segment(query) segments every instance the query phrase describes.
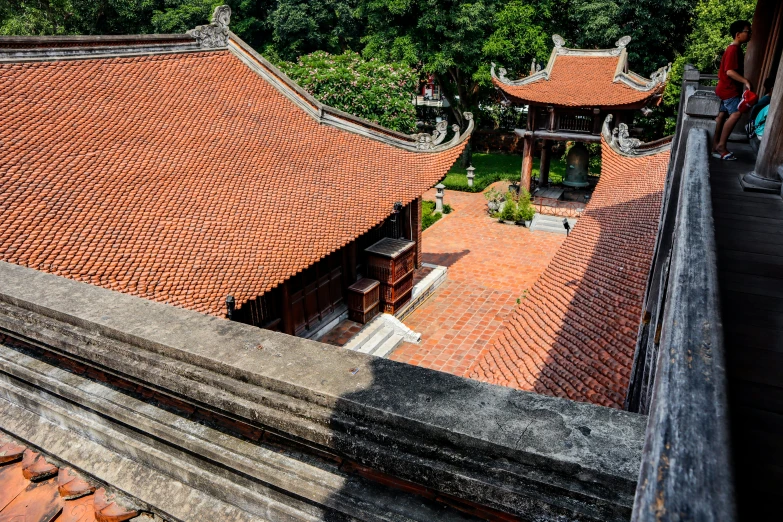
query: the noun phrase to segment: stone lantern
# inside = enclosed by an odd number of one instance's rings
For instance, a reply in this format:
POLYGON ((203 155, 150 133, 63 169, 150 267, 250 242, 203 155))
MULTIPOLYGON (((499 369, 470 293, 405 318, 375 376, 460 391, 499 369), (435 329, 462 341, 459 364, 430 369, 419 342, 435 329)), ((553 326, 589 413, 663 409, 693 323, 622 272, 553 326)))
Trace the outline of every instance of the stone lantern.
POLYGON ((445 185, 441 183, 435 186, 436 190, 436 201, 435 212, 443 212, 443 201, 445 185))
POLYGON ((588 170, 589 154, 587 149, 582 143, 576 143, 568 152, 566 160, 566 176, 563 185, 571 187, 586 187, 590 185, 587 180, 588 174, 588 170))
POLYGON ((474 180, 475 173, 474 175, 475 168, 471 165, 466 169, 467 171, 467 185, 472 188, 474 180))

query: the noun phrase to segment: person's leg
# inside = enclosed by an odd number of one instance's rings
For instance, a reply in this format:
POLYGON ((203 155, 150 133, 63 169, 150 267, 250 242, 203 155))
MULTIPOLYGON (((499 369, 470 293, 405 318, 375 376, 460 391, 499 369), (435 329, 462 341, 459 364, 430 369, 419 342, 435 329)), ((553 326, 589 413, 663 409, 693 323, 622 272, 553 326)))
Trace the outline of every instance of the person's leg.
POLYGON ((728 113, 721 110, 716 118, 716 125, 713 138, 712 150, 715 152, 718 150, 718 146, 723 127, 728 113))
POLYGON ((720 127, 716 125, 715 138, 718 138, 718 142, 715 145, 715 151, 721 155, 728 153, 727 146, 728 138, 741 115, 738 109, 740 97, 738 96, 726 100, 722 100, 720 110, 721 115, 725 114, 723 123, 720 127))
POLYGON ((718 144, 716 150, 721 153, 727 152, 727 145, 728 139, 741 115, 742 114, 738 111, 731 114, 726 120, 721 131, 720 139, 718 144))

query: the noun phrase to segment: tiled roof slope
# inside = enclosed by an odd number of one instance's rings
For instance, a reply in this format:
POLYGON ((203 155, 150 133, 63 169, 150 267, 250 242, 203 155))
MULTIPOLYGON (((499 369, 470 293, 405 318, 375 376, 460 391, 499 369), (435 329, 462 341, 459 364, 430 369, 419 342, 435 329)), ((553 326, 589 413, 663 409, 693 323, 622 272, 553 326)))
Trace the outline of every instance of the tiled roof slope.
POLYGON ((643 299, 657 232, 662 193, 669 156, 668 149, 648 156, 628 157, 615 151, 603 138, 602 143, 602 169, 600 181, 581 218, 531 291, 510 315, 503 330, 466 373, 470 377, 496 384, 618 408, 622 407, 629 381, 643 299))
POLYGON ((492 68, 493 83, 508 96, 522 103, 571 107, 625 107, 630 108, 641 107, 649 103, 662 93, 668 73, 669 67, 664 67, 655 72, 652 79, 646 79, 635 73, 628 71, 627 54, 625 47, 630 41, 630 37, 623 37, 617 42, 618 48, 603 50, 564 49, 562 37, 553 35, 555 45, 546 68, 520 80, 512 81, 505 78, 505 70, 500 69, 499 77, 492 68))
POLYGON ((388 216, 395 202, 409 203, 442 178, 467 143, 432 151, 407 150, 315 119, 292 101, 293 91, 283 93, 239 58, 236 51, 222 50, 123 57, 0 64, 0 259, 112 289, 210 314, 225 315, 225 297, 232 293, 240 306, 361 235, 388 216))
MULTIPOLYGON (((16 521, 61 522, 121 522, 138 518, 139 511, 121 506, 102 488, 98 489, 69 468, 59 468, 46 460, 45 456, 24 447, 5 437, 0 434, 0 520, 16 521)), ((143 520, 151 520, 148 516, 143 516, 143 520)))
POLYGON ((508 95, 527 103, 562 106, 585 107, 617 106, 642 104, 660 92, 657 88, 654 92, 640 91, 620 82, 615 82, 614 78, 618 63, 618 56, 563 55, 556 58, 549 79, 542 79, 518 86, 510 85, 493 78, 493 83, 508 95))

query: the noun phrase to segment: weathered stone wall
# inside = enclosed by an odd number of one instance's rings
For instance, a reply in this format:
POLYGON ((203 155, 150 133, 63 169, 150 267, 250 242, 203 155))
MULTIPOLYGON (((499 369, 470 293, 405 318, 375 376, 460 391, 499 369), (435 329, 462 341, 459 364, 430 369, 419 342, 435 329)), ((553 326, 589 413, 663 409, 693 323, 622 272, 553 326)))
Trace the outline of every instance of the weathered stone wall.
POLYGON ((57 356, 43 360, 36 354, 5 345, 0 350, 0 428, 107 483, 122 482, 122 489, 149 504, 149 509, 176 520, 217 519, 182 515, 191 505, 205 506, 204 497, 217 498, 220 509, 251 510, 266 506, 295 511, 294 520, 337 520, 333 515, 361 520, 455 520, 433 516, 425 501, 442 502, 485 519, 500 513, 513 518, 542 521, 628 521, 639 471, 646 416, 490 385, 212 317, 0 262, 0 331, 57 356), (330 472, 288 445, 282 454, 265 448, 261 442, 277 438, 301 444, 340 465, 330 472), (243 440, 193 422, 198 413, 232 421, 243 440), (138 464, 149 479, 140 483, 116 474, 115 460, 138 464), (66 435, 54 436, 58 429, 82 437, 90 452, 74 450, 66 435), (118 394, 118 379, 138 386, 136 395, 118 394), (81 373, 67 372, 61 357, 78 362, 81 373), (85 469, 105 449, 107 464, 85 469), (190 490, 193 502, 167 492, 190 490), (364 481, 347 478, 347 470, 358 470, 364 481), (161 407, 161 396, 173 397, 168 409, 161 407), (167 485, 176 476, 178 486, 167 485))

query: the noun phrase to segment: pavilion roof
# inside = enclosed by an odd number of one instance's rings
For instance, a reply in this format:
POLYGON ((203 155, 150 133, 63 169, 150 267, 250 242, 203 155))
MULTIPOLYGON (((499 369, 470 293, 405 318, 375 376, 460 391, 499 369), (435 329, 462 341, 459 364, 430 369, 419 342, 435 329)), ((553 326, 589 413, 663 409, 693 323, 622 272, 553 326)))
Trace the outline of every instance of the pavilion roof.
POLYGON ((615 49, 595 50, 571 49, 563 47, 563 39, 557 35, 553 35, 555 45, 546 68, 533 72, 527 77, 514 81, 508 80, 502 67, 496 74, 494 63, 492 69, 493 84, 516 103, 570 107, 607 108, 637 108, 656 103, 664 88, 670 66, 663 67, 654 73, 650 80, 628 70, 627 46, 631 37, 620 38, 615 49))
POLYGON ((619 408, 623 407, 631 372, 644 295, 658 228, 663 189, 669 157, 669 144, 643 150, 632 148, 639 143, 627 139, 627 127, 622 123, 613 137, 605 125, 602 141, 602 170, 599 183, 577 224, 525 299, 510 315, 497 338, 477 359, 466 375, 476 379, 526 390, 619 408))
POLYGON ((187 35, 112 37, 0 38, 0 259, 112 289, 210 314, 224 315, 226 295, 233 294, 238 305, 267 291, 385 220, 398 200, 407 205, 442 178, 463 149, 474 123, 447 142, 445 124, 432 134, 404 135, 320 104, 228 30, 226 17, 187 35))

